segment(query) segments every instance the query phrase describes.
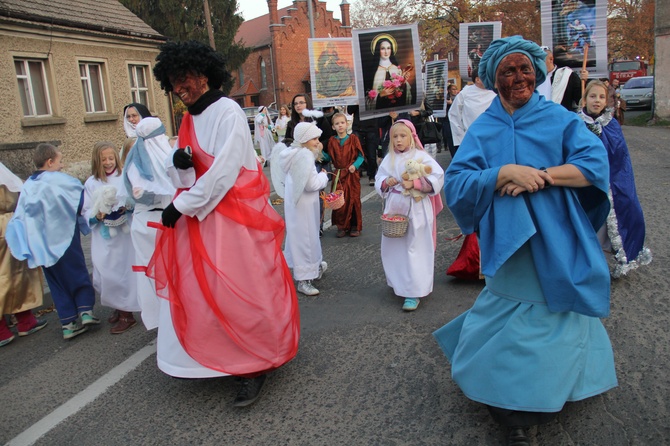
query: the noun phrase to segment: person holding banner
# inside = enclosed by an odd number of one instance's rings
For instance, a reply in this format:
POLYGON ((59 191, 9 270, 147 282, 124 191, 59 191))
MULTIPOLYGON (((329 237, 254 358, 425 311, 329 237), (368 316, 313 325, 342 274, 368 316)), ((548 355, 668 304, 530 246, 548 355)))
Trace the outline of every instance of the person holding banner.
POLYGON ((398 64, 396 57, 398 50, 396 39, 390 33, 381 33, 374 37, 371 44, 372 58, 368 58, 368 65, 364 72, 364 82, 366 94, 366 104, 368 109, 396 108, 412 103, 412 90, 407 78, 409 70, 403 70, 398 64))
POLYGON ((607 153, 601 141, 589 131, 578 116, 540 97, 534 87, 546 77, 545 54, 538 45, 519 36, 494 40, 482 57, 479 73, 485 86, 499 93, 491 105, 470 127, 446 174, 445 194, 448 205, 464 234, 477 232, 480 238, 482 270, 487 283, 470 309, 433 333, 451 364, 452 377, 468 398, 486 405, 494 420, 507 428, 507 445, 527 446, 531 444, 526 431, 529 426, 546 423, 554 419, 568 401, 579 401, 602 393, 617 386, 612 346, 600 318, 608 316, 610 307, 610 280, 609 269, 596 235, 609 213, 608 191, 609 169, 607 153))

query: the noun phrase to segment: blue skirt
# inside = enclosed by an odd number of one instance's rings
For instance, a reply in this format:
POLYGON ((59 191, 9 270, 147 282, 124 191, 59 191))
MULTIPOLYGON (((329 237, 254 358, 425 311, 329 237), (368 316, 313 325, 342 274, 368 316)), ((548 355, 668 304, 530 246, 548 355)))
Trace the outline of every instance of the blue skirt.
POLYGON ((488 405, 511 410, 539 412, 559 412, 567 401, 578 401, 606 391, 617 385, 612 348, 606 330, 599 319, 572 312, 554 313, 548 311, 529 248, 526 244, 502 266, 495 276, 486 278, 486 286, 476 300, 472 308, 433 333, 440 346, 452 365, 452 377, 468 398, 488 405))

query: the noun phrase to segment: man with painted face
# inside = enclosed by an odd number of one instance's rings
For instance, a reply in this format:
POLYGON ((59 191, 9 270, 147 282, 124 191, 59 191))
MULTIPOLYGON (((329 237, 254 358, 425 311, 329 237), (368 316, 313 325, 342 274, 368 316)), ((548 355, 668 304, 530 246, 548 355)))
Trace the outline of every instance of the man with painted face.
POLYGON ((257 400, 267 373, 290 361, 297 352, 299 333, 299 312, 293 281, 281 250, 285 223, 269 204, 269 184, 257 161, 245 114, 239 106, 220 91, 220 87, 230 79, 223 58, 207 45, 193 41, 165 43, 157 57, 154 74, 164 90, 176 94, 188 109, 182 120, 175 152, 168 162, 168 173, 178 191, 172 202, 163 212, 154 254, 148 266, 147 274, 156 280, 157 294, 163 298, 159 320, 157 354, 159 368, 169 375, 184 378, 201 378, 234 375, 243 377, 241 387, 234 402, 235 407, 245 407, 257 400))
POLYGON ((479 73, 486 87, 499 92, 491 105, 469 129, 446 174, 445 194, 447 202, 463 233, 477 233, 480 241, 482 269, 487 284, 471 309, 433 333, 452 366, 452 376, 468 398, 487 405, 494 419, 508 428, 507 445, 530 445, 525 428, 552 420, 568 401, 579 401, 617 386, 612 349, 601 319, 609 314, 609 269, 596 237, 596 231, 605 220, 609 209, 607 197, 609 172, 606 152, 599 140, 583 130, 578 116, 559 105, 545 100, 534 89, 545 77, 544 52, 534 43, 515 36, 494 41, 482 57, 479 73))

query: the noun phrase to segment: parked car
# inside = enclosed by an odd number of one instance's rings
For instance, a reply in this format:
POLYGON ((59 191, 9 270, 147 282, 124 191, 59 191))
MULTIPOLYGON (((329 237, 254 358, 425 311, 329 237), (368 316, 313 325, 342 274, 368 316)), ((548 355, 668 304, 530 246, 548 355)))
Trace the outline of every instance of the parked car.
MULTIPOLYGON (((243 109, 247 117, 248 124, 251 132, 253 134, 255 127, 255 117, 258 113, 258 107, 244 107, 243 109)), ((268 108, 268 113, 269 111, 270 118, 273 123, 279 115, 278 110, 272 108, 268 108)))
POLYGON ((626 83, 620 90, 621 98, 626 101, 627 108, 651 108, 654 91, 654 76, 642 76, 629 79, 626 83))

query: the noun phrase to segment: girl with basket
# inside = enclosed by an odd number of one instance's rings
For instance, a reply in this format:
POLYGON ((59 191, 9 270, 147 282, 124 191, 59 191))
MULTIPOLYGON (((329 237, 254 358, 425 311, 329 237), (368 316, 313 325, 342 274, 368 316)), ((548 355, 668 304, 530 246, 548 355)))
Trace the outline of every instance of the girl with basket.
POLYGON ((375 180, 375 188, 385 201, 382 219, 383 226, 392 227, 384 231, 381 244, 381 257, 388 285, 393 288, 395 294, 405 298, 402 310, 413 311, 418 307, 420 299, 430 294, 433 288, 434 262, 436 243, 436 217, 443 207, 440 195, 444 180, 444 171, 436 161, 424 151, 413 124, 409 120, 400 119, 390 129, 391 149, 380 165, 375 180), (405 164, 411 158, 433 169, 430 174, 413 181, 402 180, 405 164), (427 194, 422 200, 416 202, 411 194, 402 194, 403 190, 417 189, 427 194), (408 220, 407 228, 404 234, 394 231, 393 225, 403 225, 403 217, 408 220))

